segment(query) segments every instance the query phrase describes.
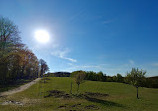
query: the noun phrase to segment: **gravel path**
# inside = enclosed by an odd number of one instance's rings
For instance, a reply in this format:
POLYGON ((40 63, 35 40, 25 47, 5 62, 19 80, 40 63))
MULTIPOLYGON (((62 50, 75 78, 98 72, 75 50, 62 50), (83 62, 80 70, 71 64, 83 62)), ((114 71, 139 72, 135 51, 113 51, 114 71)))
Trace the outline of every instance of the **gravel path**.
POLYGON ((23 91, 27 89, 34 84, 38 82, 41 78, 38 78, 26 84, 14 89, 0 93, 0 96, 5 96, 9 95, 23 91))

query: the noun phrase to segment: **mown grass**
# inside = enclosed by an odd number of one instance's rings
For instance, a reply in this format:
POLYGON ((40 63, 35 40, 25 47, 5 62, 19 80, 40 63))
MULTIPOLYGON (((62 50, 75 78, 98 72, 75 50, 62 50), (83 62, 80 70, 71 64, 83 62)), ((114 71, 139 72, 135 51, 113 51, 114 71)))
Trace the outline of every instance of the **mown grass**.
POLYGON ((8 100, 20 101, 26 104, 22 105, 24 106, 12 105, 0 105, 0 111, 66 111, 72 111, 70 110, 79 111, 90 111, 94 110, 99 111, 158 111, 158 89, 146 88, 139 88, 139 93, 140 99, 136 99, 136 88, 130 85, 121 83, 108 82, 86 81, 85 82, 81 84, 79 92, 80 94, 84 94, 86 92, 95 92, 100 93, 107 94, 110 96, 100 97, 80 98, 75 96, 76 94, 76 87, 77 87, 75 83, 73 83, 73 89, 72 91, 74 96, 71 98, 61 98, 63 97, 56 98, 52 96, 45 98, 43 97, 49 95, 48 91, 53 90, 59 90, 69 94, 70 90, 70 86, 71 80, 70 78, 54 77, 49 77, 50 80, 46 80, 46 83, 43 83, 43 80, 32 86, 28 89, 22 92, 9 96, 5 98, 0 98, 0 102, 2 102, 8 100), (93 108, 94 107, 87 108, 87 106, 96 106, 93 108), (79 106, 76 105, 79 104, 79 106))

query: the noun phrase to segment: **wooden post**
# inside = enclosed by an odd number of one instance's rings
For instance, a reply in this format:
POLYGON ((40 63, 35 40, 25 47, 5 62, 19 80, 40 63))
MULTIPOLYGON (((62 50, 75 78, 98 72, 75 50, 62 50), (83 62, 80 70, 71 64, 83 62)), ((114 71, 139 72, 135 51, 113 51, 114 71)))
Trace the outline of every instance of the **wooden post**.
POLYGON ((137 99, 139 99, 138 92, 138 85, 137 88, 137 99))
POLYGON ((71 82, 70 93, 71 95, 72 93, 72 80, 71 82))

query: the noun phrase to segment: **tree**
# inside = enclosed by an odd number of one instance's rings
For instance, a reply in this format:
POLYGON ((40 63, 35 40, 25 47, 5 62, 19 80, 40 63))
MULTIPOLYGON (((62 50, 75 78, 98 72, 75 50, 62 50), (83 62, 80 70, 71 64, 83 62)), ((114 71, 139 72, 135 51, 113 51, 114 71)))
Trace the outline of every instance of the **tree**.
POLYGON ((103 82, 106 82, 107 81, 107 77, 105 73, 103 76, 103 82))
POLYGON ((97 80, 97 76, 96 72, 90 71, 85 72, 86 74, 85 79, 88 80, 96 81, 97 80))
POLYGON ((121 74, 117 74, 117 82, 123 82, 123 78, 121 74))
POLYGON ((84 79, 86 75, 84 71, 74 71, 76 72, 72 72, 72 77, 74 77, 75 82, 77 85, 77 92, 78 94, 80 84, 83 83, 84 79))
POLYGON ((49 68, 46 62, 42 59, 39 60, 40 68, 40 77, 43 77, 43 74, 49 70, 49 68))
POLYGON ((12 46, 10 45, 18 46, 19 42, 20 44, 21 38, 19 36, 19 31, 17 26, 15 25, 14 24, 14 23, 7 18, 5 18, 1 16, 0 17, 0 49, 3 50, 7 47, 12 46))
POLYGON ((27 78, 36 78, 38 75, 39 67, 39 63, 37 58, 34 53, 30 50, 26 48, 25 50, 21 50, 25 52, 23 53, 21 53, 21 54, 23 58, 22 70, 22 74, 27 78))
POLYGON ((0 16, 0 77, 0 82, 1 84, 6 83, 10 78, 15 79, 15 78, 19 73, 20 69, 19 67, 21 58, 20 57, 17 52, 17 48, 20 47, 21 47, 20 39, 21 39, 19 36, 19 31, 16 25, 14 25, 14 23, 7 18, 0 16))
MULTIPOLYGON (((19 35, 19 31, 17 26, 11 21, 7 18, 1 17, 0 15, 0 84, 2 84, 5 86, 6 84, 16 82, 16 80, 21 79, 30 79, 37 77, 37 76, 39 69, 39 62, 37 58, 34 53, 30 50, 23 44, 21 43, 21 39, 19 35)), ((48 71, 48 66, 45 64, 46 65, 42 65, 42 70, 44 73, 47 69, 48 71)))
POLYGON ((103 79, 103 72, 101 71, 99 72, 98 72, 96 76, 97 76, 97 81, 103 81, 104 77, 103 79))
POLYGON ((112 82, 117 82, 117 76, 113 75, 115 76, 112 76, 112 82))
POLYGON ((141 85, 141 83, 142 83, 144 78, 145 78, 146 71, 140 70, 138 68, 136 69, 137 68, 132 68, 131 72, 127 73, 126 79, 127 77, 127 79, 130 83, 131 84, 137 88, 137 99, 139 99, 138 93, 138 89, 141 85))

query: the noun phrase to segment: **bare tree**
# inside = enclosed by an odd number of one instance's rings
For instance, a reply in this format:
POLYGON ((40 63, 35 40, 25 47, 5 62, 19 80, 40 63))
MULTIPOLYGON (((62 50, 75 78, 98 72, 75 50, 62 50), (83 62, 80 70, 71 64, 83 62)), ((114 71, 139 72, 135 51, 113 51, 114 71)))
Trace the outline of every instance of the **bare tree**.
POLYGON ((21 37, 20 39, 19 34, 20 33, 17 26, 15 25, 14 24, 14 23, 7 18, 0 16, 0 49, 3 50, 7 47, 6 46, 10 47, 8 46, 13 45, 18 46, 21 41, 21 37))

